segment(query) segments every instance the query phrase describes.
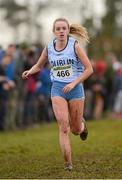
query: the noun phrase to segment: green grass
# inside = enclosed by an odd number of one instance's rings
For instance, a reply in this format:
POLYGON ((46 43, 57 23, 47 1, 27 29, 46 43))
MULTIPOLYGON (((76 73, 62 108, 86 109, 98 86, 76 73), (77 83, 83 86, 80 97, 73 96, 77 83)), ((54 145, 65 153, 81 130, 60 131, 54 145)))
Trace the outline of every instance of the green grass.
POLYGON ((18 131, 10 132, 0 133, 0 179, 21 179, 19 178, 28 179, 85 179, 118 179, 122 178, 122 121, 106 120, 99 121, 88 121, 89 137, 87 141, 81 141, 78 136, 71 135, 72 154, 73 160, 74 168, 72 172, 68 172, 63 169, 63 159, 62 155, 60 151, 58 140, 58 129, 56 123, 45 125, 41 125, 35 128, 22 131, 18 131))

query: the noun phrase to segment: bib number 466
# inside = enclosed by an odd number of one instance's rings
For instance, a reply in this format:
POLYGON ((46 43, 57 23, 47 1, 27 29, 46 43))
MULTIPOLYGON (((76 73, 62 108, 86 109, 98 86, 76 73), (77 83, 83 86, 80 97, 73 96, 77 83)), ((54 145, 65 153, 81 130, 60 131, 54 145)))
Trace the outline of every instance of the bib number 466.
POLYGON ((70 76, 70 74, 69 70, 64 70, 66 71, 62 70, 61 71, 57 71, 57 76, 60 77, 66 77, 70 76))

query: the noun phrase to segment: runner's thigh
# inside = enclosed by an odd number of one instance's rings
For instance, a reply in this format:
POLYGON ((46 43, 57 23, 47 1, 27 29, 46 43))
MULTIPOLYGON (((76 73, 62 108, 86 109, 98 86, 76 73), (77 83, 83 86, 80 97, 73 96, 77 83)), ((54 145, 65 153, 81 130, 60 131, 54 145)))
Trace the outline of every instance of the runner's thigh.
POLYGON ((54 113, 56 118, 59 125, 62 125, 69 126, 69 119, 68 104, 67 102, 64 98, 56 96, 51 98, 52 100, 52 104, 54 113))

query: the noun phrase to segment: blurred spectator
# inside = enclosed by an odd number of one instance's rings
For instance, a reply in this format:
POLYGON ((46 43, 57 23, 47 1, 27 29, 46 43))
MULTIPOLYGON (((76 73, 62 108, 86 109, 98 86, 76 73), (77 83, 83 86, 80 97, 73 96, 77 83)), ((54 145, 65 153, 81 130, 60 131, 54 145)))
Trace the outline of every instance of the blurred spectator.
POLYGON ((8 103, 9 91, 13 88, 14 84, 11 80, 9 80, 4 69, 4 66, 0 64, 0 130, 6 130, 7 128, 6 116, 8 107, 8 103))
POLYGON ((7 78, 5 74, 4 68, 0 65, 0 130, 4 130, 5 128, 5 118, 7 107, 7 94, 8 96, 7 89, 7 84, 8 86, 7 82, 7 78))
POLYGON ((6 52, 6 53, 3 58, 1 64, 2 62, 2 65, 5 71, 6 76, 8 80, 10 88, 9 87, 8 96, 7 110, 6 114, 6 129, 15 129, 15 121, 16 105, 16 101, 14 92, 15 88, 15 62, 13 58, 13 54, 11 53, 13 53, 15 49, 14 48, 12 44, 11 46, 9 46, 6 52))
MULTIPOLYGON (((23 118, 23 126, 26 127, 27 127, 34 124, 37 120, 37 115, 36 98, 36 86, 37 76, 35 75, 33 76, 31 76, 26 80, 25 85, 25 94, 24 101, 23 118)), ((36 55, 34 51, 33 50, 29 50, 27 54, 26 61, 24 63, 24 69, 28 69, 34 65, 32 64, 35 64, 36 59, 36 55)))
POLYGON ((102 118, 105 102, 106 92, 107 94, 106 85, 106 81, 105 76, 104 76, 107 69, 107 66, 104 60, 98 60, 95 65, 94 70, 94 74, 91 79, 92 83, 91 85, 92 93, 92 117, 96 119, 100 119, 102 118))
POLYGON ((116 63, 116 67, 114 63, 113 67, 115 71, 115 74, 113 80, 113 98, 114 96, 113 100, 114 104, 113 102, 113 114, 114 112, 113 117, 116 119, 122 119, 122 67, 121 63, 117 62, 116 63))
POLYGON ((24 88, 23 89, 25 83, 21 77, 21 75, 24 69, 24 64, 26 60, 28 49, 27 45, 20 45, 18 44, 14 47, 16 47, 14 53, 13 52, 13 56, 15 63, 14 65, 15 69, 15 77, 16 87, 15 91, 16 105, 16 109, 15 107, 16 111, 15 118, 16 126, 17 128, 21 128, 23 124, 23 117, 24 101, 24 97, 25 93, 24 88))
POLYGON ((40 121, 44 121, 51 122, 53 118, 54 118, 52 109, 51 104, 50 98, 51 82, 49 74, 50 74, 50 67, 48 63, 47 63, 41 71, 39 75, 39 77, 37 85, 37 90, 36 90, 38 98, 38 119, 39 117, 40 121))
POLYGON ((107 69, 107 65, 105 61, 106 60, 104 60, 101 59, 97 61, 95 65, 95 69, 96 73, 97 74, 101 76, 105 76, 104 75, 107 69))

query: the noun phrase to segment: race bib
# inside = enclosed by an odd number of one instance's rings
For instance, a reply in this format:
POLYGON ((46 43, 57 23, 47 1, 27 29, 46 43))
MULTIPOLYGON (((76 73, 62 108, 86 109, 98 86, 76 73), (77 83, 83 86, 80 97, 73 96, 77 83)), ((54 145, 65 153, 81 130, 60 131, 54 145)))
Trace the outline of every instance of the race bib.
POLYGON ((71 65, 66 65, 68 66, 61 66, 53 67, 53 76, 57 79, 68 78, 72 76, 72 69, 71 65))

